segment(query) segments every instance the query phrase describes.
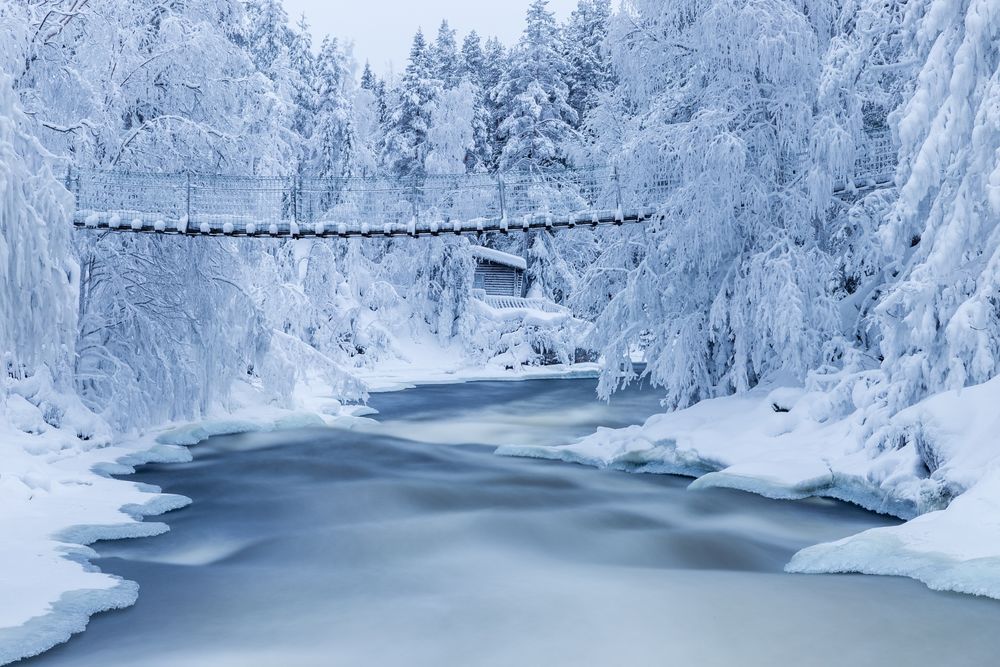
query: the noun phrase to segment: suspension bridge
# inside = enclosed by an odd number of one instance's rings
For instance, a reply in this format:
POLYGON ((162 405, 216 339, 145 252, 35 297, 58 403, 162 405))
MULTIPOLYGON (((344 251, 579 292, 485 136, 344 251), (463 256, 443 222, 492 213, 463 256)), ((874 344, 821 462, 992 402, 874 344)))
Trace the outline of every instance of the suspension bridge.
MULTIPOLYGON (((77 197, 73 223, 76 228, 124 232, 272 238, 325 237, 413 237, 492 232, 507 233, 644 222, 652 219, 679 181, 666 166, 652 177, 603 166, 543 172, 492 174, 430 175, 410 183, 384 178, 342 178, 338 179, 237 177, 193 174, 145 174, 105 171, 71 172, 66 184, 77 197)), ((887 132, 867 133, 852 178, 834 186, 835 194, 891 185, 897 153, 887 132)))

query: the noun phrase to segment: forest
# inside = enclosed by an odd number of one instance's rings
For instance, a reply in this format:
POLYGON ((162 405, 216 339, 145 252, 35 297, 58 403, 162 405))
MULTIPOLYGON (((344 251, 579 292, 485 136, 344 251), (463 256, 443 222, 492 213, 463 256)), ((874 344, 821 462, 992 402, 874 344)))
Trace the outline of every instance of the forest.
POLYGON ((307 17, 289 17, 280 0, 0 0, 0 396, 0 498, 28 499, 58 452, 90 452, 169 424, 196 422, 261 406, 301 411, 318 391, 345 408, 365 403, 378 369, 449 357, 457 367, 513 374, 596 359, 601 400, 642 382, 655 388, 664 412, 637 431, 602 433, 563 449, 510 445, 499 453, 566 459, 600 466, 709 476, 697 481, 785 498, 827 494, 910 520, 892 543, 870 540, 793 559, 799 571, 863 571, 916 576, 932 586, 1000 597, 998 569, 968 575, 968 559, 1000 559, 1000 520, 982 508, 1000 500, 999 447, 990 414, 1000 392, 1000 7, 995 0, 581 0, 563 21, 541 0, 532 0, 515 44, 441 23, 416 32, 400 71, 379 72, 356 59, 349 38, 314 39, 307 17), (532 177, 607 164, 634 182, 671 181, 652 219, 642 224, 474 237, 275 241, 74 231, 71 175, 82 172, 342 179, 377 177, 412 183, 454 174, 527 174, 532 177), (548 326, 529 317, 498 317, 472 297, 476 245, 524 257, 527 295, 556 304, 567 316, 548 326), (890 187, 868 187, 853 178, 873 136, 888 137, 894 158, 890 187), (930 573, 919 559, 932 553, 948 562, 930 573))

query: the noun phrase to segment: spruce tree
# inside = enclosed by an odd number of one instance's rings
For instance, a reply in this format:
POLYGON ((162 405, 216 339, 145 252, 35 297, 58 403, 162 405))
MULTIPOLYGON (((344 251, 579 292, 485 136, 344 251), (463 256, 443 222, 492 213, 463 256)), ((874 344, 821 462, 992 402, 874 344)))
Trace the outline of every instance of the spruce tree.
POLYGON ((400 177, 422 178, 424 172, 424 162, 427 152, 427 133, 431 123, 431 118, 440 88, 439 82, 434 78, 430 52, 422 32, 418 30, 413 40, 408 64, 398 89, 398 103, 389 115, 386 141, 383 153, 383 162, 388 169, 400 177))
POLYGON ((289 48, 289 62, 293 79, 291 100, 293 104, 292 119, 292 129, 303 142, 311 136, 315 119, 316 100, 312 86, 315 76, 316 59, 312 52, 312 38, 306 17, 302 14, 291 37, 289 48))
POLYGON ((376 84, 376 78, 372 70, 368 61, 366 61, 360 81, 361 88, 365 90, 374 91, 376 84))
POLYGON ((472 31, 464 39, 461 51, 460 76, 471 85, 474 102, 474 114, 472 125, 475 147, 468 154, 466 161, 466 169, 471 172, 489 168, 492 156, 492 136, 490 130, 491 109, 487 92, 485 57, 478 32, 472 31))
POLYGON ((477 32, 474 30, 467 34, 463 41, 461 49, 460 64, 460 75, 467 78, 475 84, 482 86, 485 68, 484 67, 485 58, 483 50, 481 38, 477 32))
POLYGON ((316 100, 315 124, 310 141, 310 170, 313 175, 323 178, 337 178, 346 175, 350 157, 352 140, 350 103, 349 98, 351 81, 348 57, 341 48, 337 39, 326 37, 323 41, 316 63, 316 73, 313 86, 316 100))
POLYGON ((511 57, 510 65, 493 93, 502 118, 497 129, 500 143, 499 167, 504 170, 530 168, 542 168, 565 164, 566 146, 575 134, 574 127, 578 120, 577 113, 568 103, 569 90, 564 80, 567 65, 560 48, 559 30, 553 14, 547 7, 547 0, 533 0, 528 10, 525 30, 511 57))
POLYGON ((246 5, 248 22, 247 39, 247 46, 256 67, 273 81, 278 82, 286 76, 289 65, 289 45, 292 40, 292 34, 288 27, 288 16, 279 0, 249 0, 246 5))
POLYGON ((499 153, 501 145, 499 138, 499 125, 502 119, 501 114, 501 104, 498 100, 496 92, 509 66, 509 54, 503 44, 496 37, 491 37, 485 42, 482 72, 480 78, 482 88, 484 92, 484 114, 486 126, 486 136, 488 140, 488 152, 486 158, 487 165, 491 170, 496 169, 499 163, 499 153))
POLYGON ((432 73, 435 78, 440 81, 444 89, 449 89, 455 87, 461 78, 459 53, 457 45, 455 30, 451 28, 445 19, 440 25, 435 43, 431 53, 432 73))
POLYGON ((613 79, 610 52, 606 44, 611 13, 611 0, 581 0, 571 15, 564 31, 564 51, 567 65, 566 80, 569 91, 567 100, 577 114, 579 125, 597 105, 599 94, 611 88, 613 79))

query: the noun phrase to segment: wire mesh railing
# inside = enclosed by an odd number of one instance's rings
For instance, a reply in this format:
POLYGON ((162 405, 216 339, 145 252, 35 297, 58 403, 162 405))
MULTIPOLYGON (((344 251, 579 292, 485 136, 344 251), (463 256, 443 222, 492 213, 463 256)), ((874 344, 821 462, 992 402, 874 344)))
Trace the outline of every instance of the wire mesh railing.
POLYGON ((79 172, 68 177, 77 199, 76 223, 81 226, 129 230, 229 234, 407 234, 474 231, 626 221, 642 217, 664 194, 653 189, 626 187, 616 168, 595 167, 557 171, 507 174, 428 175, 419 179, 367 178, 270 178, 219 176, 192 174, 135 174, 124 172, 79 172))
MULTIPOLYGON (((74 221, 77 226, 123 230, 238 235, 411 235, 513 230, 641 221, 650 218, 681 181, 672 164, 641 165, 605 166, 498 174, 428 175, 421 178, 362 177, 348 178, 271 178, 184 174, 140 174, 124 172, 88 171, 71 174, 66 180, 76 195, 77 209, 74 221)), ((855 184, 865 179, 879 183, 895 170, 896 152, 889 133, 868 133, 857 162, 855 184)))
POLYGON ((895 172, 897 164, 897 150, 891 133, 888 128, 866 130, 857 151, 857 158, 855 164, 855 183, 866 182, 877 183, 886 181, 891 179, 895 172))

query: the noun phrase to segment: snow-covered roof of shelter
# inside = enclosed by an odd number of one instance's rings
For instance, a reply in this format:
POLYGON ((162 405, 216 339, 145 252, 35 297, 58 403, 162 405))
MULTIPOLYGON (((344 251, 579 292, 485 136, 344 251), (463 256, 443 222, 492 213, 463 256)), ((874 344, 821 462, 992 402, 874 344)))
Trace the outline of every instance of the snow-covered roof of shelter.
POLYGON ((527 268, 525 259, 519 256, 480 246, 472 246, 472 255, 478 259, 515 268, 523 271, 527 268))

